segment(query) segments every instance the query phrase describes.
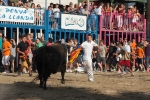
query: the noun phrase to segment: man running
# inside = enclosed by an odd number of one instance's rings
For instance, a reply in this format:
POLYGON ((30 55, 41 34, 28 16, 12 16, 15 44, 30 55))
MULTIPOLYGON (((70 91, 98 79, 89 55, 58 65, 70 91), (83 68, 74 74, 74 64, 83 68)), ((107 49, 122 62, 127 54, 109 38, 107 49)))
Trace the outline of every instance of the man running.
POLYGON ((88 81, 93 82, 94 80, 93 72, 92 63, 92 57, 91 59, 92 54, 93 46, 97 46, 97 44, 93 41, 92 40, 92 35, 89 34, 87 38, 87 41, 83 42, 81 45, 82 48, 84 53, 84 58, 83 56, 84 62, 84 66, 86 67, 88 76, 88 81))
MULTIPOLYGON (((130 67, 130 53, 128 52, 127 51, 122 45, 120 42, 119 46, 121 49, 119 54, 123 55, 122 56, 122 59, 118 62, 118 66, 123 73, 121 74, 124 75, 125 74, 124 69, 123 71, 122 66, 125 66, 127 70, 131 73, 131 76, 135 76, 134 75, 131 70, 130 67)), ((118 56, 117 53, 116 56, 118 56)), ((125 45, 125 42, 124 43, 125 45)))

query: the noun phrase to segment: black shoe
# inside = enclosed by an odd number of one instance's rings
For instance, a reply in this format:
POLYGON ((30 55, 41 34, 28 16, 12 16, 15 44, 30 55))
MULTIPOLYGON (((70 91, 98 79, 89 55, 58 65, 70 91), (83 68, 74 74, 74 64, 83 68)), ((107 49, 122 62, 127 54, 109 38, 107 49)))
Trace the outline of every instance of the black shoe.
POLYGON ((33 74, 29 74, 29 77, 33 76, 31 75, 33 74))
POLYGON ((18 72, 18 76, 21 76, 22 73, 19 71, 18 72))

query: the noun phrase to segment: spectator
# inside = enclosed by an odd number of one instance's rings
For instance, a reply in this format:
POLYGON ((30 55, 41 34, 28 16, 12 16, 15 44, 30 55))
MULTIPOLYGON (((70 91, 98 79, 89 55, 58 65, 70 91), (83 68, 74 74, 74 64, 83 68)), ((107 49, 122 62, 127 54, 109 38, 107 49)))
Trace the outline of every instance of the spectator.
POLYGON ((96 16, 98 13, 98 8, 97 10, 96 6, 95 4, 91 13, 91 17, 89 21, 92 21, 90 22, 89 23, 90 26, 88 27, 90 28, 89 31, 94 30, 96 30, 96 22, 97 16, 96 16))
POLYGON ((70 1, 69 6, 71 11, 73 11, 73 3, 71 2, 70 1))
POLYGON ((53 39, 51 38, 49 38, 49 40, 47 44, 47 46, 51 46, 53 42, 53 39))
POLYGON ((46 46, 47 42, 44 37, 43 35, 41 38, 41 43, 44 45, 42 46, 46 46))
POLYGON ((102 11, 104 10, 103 7, 104 4, 102 3, 100 3, 100 6, 98 8, 98 15, 102 15, 102 11))
POLYGON ((60 16, 60 12, 59 5, 57 3, 56 6, 53 10, 55 21, 53 25, 54 30, 55 29, 58 29, 58 23, 60 16))
POLYGON ((43 45, 38 37, 36 40, 37 45, 37 49, 43 46, 43 45))
POLYGON ((63 8, 61 10, 62 13, 66 13, 66 5, 63 5, 63 8))
POLYGON ((73 13, 76 14, 80 14, 81 13, 79 7, 79 5, 77 4, 75 4, 73 9, 73 13))
POLYGON ((4 37, 3 40, 3 50, 2 51, 3 55, 2 62, 5 69, 6 70, 2 73, 9 73, 9 60, 10 56, 9 58, 10 55, 10 51, 11 47, 10 42, 9 43, 6 37, 4 37))
POLYGON ((36 10, 35 13, 36 19, 35 17, 36 21, 36 24, 40 25, 40 20, 42 15, 41 12, 41 8, 40 4, 37 4, 36 10))
POLYGON ((4 0, 0 0, 0 6, 7 6, 8 5, 4 0))
POLYGON ((90 5, 90 9, 89 7, 91 13, 92 9, 93 11, 94 6, 94 2, 91 2, 90 5))
POLYGON ((29 0, 28 3, 29 8, 33 2, 33 0, 29 0))
POLYGON ((0 6, 4 5, 3 4, 3 1, 0 0, 0 6))
POLYGON ((11 6, 14 7, 15 7, 15 3, 13 2, 11 2, 11 6))
POLYGON ((84 6, 81 12, 82 14, 87 16, 91 13, 88 11, 88 7, 86 6, 84 6))
POLYGON ((28 44, 26 36, 24 36, 26 35, 22 36, 22 41, 19 42, 17 48, 17 52, 19 53, 20 59, 19 63, 21 66, 21 67, 18 72, 18 75, 22 75, 20 74, 27 72, 25 71, 27 67, 29 71, 29 76, 31 76, 32 75, 31 70, 30 62, 27 60, 28 52, 28 50, 29 44, 28 44))
POLYGON ((50 7, 52 8, 53 11, 54 5, 53 3, 52 3, 50 3, 50 7))
POLYGON ((14 39, 11 39, 10 41, 11 45, 11 49, 10 60, 9 59, 11 67, 11 72, 14 73, 14 63, 16 56, 16 43, 14 39))
POLYGON ((33 3, 32 2, 30 7, 32 8, 35 8, 35 4, 33 3))
POLYGON ((23 2, 20 0, 18 0, 18 7, 23 7, 23 2))
POLYGON ((148 42, 145 49, 146 60, 146 64, 147 72, 150 72, 150 42, 148 42))

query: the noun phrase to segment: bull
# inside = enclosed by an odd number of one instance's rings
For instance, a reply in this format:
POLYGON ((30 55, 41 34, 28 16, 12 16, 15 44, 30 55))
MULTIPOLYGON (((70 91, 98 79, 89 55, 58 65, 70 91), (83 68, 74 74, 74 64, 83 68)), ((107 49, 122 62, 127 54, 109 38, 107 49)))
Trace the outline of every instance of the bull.
POLYGON ((60 83, 65 84, 65 80, 64 77, 66 70, 66 65, 67 59, 66 61, 67 55, 67 51, 66 46, 62 44, 57 43, 55 44, 54 44, 48 47, 49 46, 44 46, 40 48, 36 51, 35 60, 36 65, 37 67, 38 73, 38 77, 40 80, 40 87, 43 87, 44 91, 45 90, 47 89, 46 84, 46 80, 47 82, 48 76, 49 78, 51 74, 54 74, 58 72, 59 70, 61 73, 62 78, 60 83))

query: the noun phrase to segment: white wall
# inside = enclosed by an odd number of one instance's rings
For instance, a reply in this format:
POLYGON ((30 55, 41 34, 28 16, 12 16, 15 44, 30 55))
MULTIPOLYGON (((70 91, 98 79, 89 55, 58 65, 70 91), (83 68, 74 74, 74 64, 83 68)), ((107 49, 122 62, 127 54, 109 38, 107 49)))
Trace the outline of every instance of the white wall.
MULTIPOLYGON (((78 0, 54 0, 47 0, 47 8, 51 2, 55 4, 58 3, 59 3, 59 1, 60 1, 60 5, 61 4, 67 5, 71 2, 73 2, 73 4, 79 3, 78 2, 78 0)), ((36 5, 39 4, 42 6, 40 7, 45 7, 45 0, 34 0, 34 2, 36 5)))

